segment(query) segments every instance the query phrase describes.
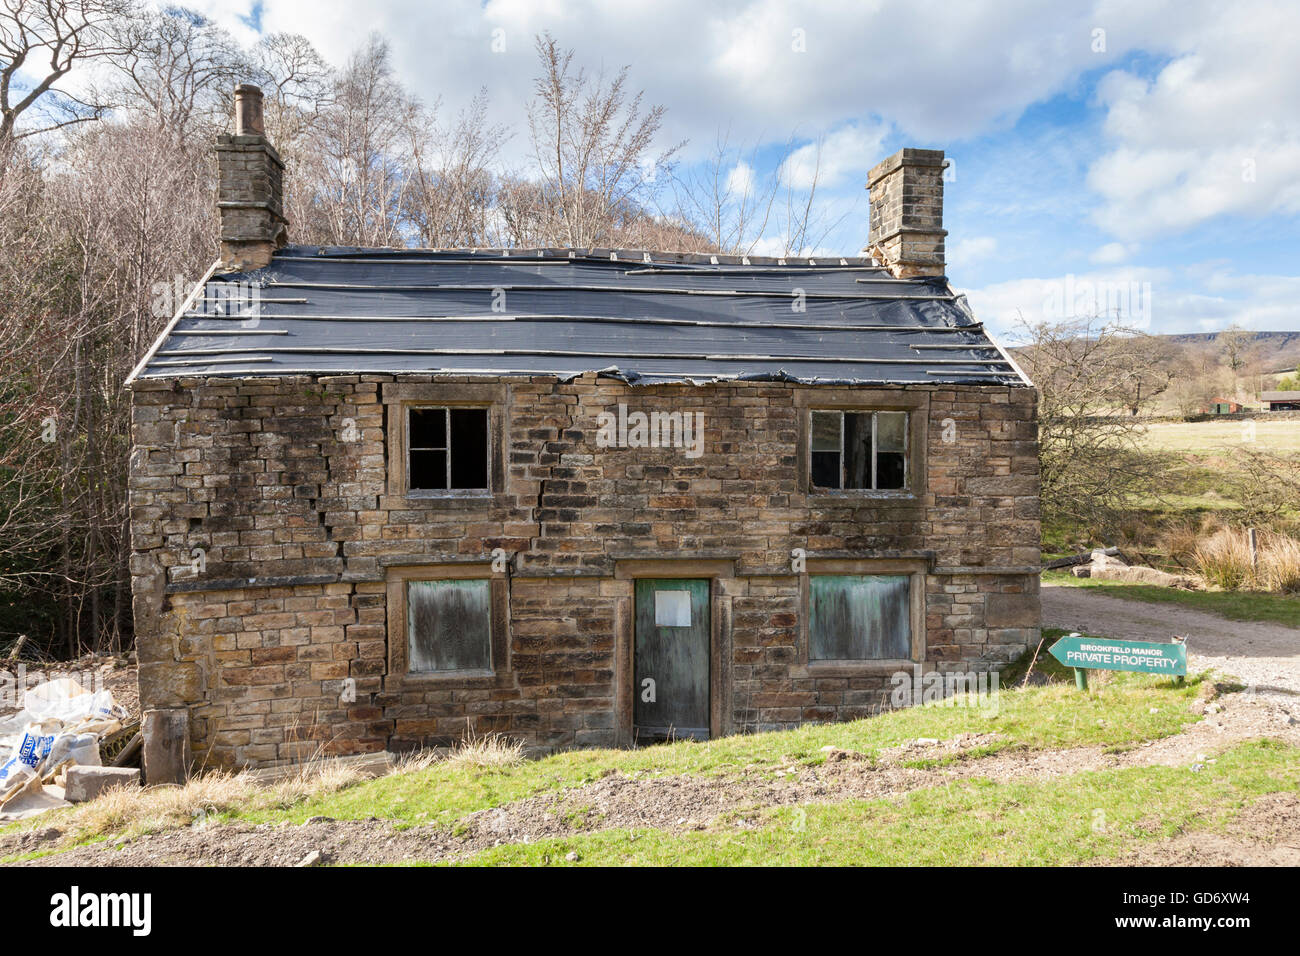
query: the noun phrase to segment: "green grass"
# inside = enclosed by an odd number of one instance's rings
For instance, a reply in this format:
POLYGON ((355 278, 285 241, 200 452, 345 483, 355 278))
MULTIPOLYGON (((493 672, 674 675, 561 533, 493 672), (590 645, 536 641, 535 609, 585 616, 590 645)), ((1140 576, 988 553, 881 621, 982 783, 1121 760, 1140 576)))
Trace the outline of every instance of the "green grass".
POLYGON ((1116 857, 1141 841, 1153 841, 1185 832, 1221 831, 1244 806, 1261 796, 1300 788, 1300 760, 1296 749, 1277 742, 1261 741, 1236 746, 1194 774, 1189 767, 1146 767, 1080 773, 1043 782, 1023 781, 1000 783, 977 777, 891 799, 824 804, 731 815, 704 831, 674 834, 653 830, 619 830, 492 848, 469 858, 470 865, 568 865, 566 854, 578 854, 578 865, 1069 865, 1116 857))
POLYGON ((1003 686, 1010 688, 1019 686, 1032 666, 1032 673, 1044 675, 1055 681, 1073 681, 1073 669, 1067 667, 1050 655, 1049 649, 1056 640, 1073 632, 1064 629, 1050 628, 1043 628, 1041 632, 1042 641, 1035 654, 1035 648, 1030 648, 1000 674, 1000 678, 1003 686))
POLYGON ((1273 451, 1300 452, 1300 430, 1294 421, 1270 421, 1253 419, 1254 442, 1242 441, 1247 433, 1241 420, 1176 423, 1157 422, 1149 424, 1143 442, 1148 448, 1185 453, 1208 454, 1221 454, 1247 446, 1263 448, 1273 451))
POLYGON ((1219 615, 1231 620, 1269 622, 1300 629, 1300 595, 1286 595, 1268 592, 1226 591, 1190 591, 1124 582, 1074 578, 1068 571, 1045 571, 1042 575, 1042 583, 1095 589, 1105 594, 1126 599, 1154 603, 1174 604, 1219 615))
POLYGON ((820 748, 827 745, 862 752, 874 758, 883 750, 922 737, 946 740, 965 732, 995 733, 1001 736, 986 747, 988 753, 1011 747, 1042 749, 1090 745, 1111 746, 1173 735, 1197 719, 1187 705, 1197 692, 1198 678, 1178 688, 1168 679, 1144 675, 1119 674, 1085 694, 1063 685, 1000 691, 994 708, 924 705, 853 722, 805 727, 789 731, 729 737, 703 743, 683 742, 637 750, 589 750, 568 752, 506 768, 486 770, 437 764, 423 771, 387 776, 281 810, 263 810, 239 816, 253 822, 303 821, 316 814, 337 819, 385 818, 407 823, 453 823, 464 815, 535 795, 585 784, 610 773, 730 775, 765 774, 794 763, 813 765, 825 762, 820 748))

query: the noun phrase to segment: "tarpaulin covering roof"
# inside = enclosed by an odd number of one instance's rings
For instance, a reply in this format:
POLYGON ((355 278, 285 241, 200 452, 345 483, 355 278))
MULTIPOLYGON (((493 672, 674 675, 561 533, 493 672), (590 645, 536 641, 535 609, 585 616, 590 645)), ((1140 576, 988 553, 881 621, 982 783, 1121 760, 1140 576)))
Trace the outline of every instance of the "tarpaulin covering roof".
POLYGON ((241 274, 212 274, 178 315, 132 377, 251 376, 294 374, 405 373, 574 376, 595 371, 640 384, 741 379, 833 383, 1029 384, 943 278, 897 279, 870 259, 737 257, 600 250, 422 250, 286 247, 263 269, 241 274))

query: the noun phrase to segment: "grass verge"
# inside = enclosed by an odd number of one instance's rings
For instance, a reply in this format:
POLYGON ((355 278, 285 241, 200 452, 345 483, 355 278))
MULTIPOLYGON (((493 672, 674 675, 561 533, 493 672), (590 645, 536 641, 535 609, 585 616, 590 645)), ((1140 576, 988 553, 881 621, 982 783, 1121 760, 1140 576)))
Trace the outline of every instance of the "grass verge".
POLYGON ((997 734, 982 750, 990 754, 1011 747, 1044 749, 1089 745, 1114 746, 1171 736, 1198 719, 1187 706, 1198 693, 1198 677, 1177 688, 1170 680, 1145 675, 1118 674, 1085 694, 1063 684, 1000 691, 987 707, 925 705, 848 723, 802 727, 795 730, 729 737, 703 743, 686 741, 636 750, 582 750, 502 767, 473 767, 440 762, 415 772, 395 774, 308 799, 288 808, 257 808, 237 815, 250 822, 300 822, 317 815, 341 819, 385 818, 402 822, 451 824, 464 815, 542 793, 580 786, 610 773, 733 775, 771 772, 794 763, 814 765, 826 760, 820 748, 828 746, 865 753, 874 759, 883 750, 920 738, 950 739, 965 732, 997 734))
POLYGON ((1052 780, 997 783, 979 777, 912 793, 901 798, 803 806, 731 816, 705 831, 676 834, 653 830, 610 830, 583 836, 496 847, 469 858, 470 865, 571 865, 565 856, 575 853, 578 865, 947 865, 1068 865, 1111 859, 1133 848, 1136 842, 1161 840, 1184 832, 1221 831, 1243 807, 1263 795, 1300 788, 1300 759, 1295 748, 1278 742, 1259 741, 1233 747, 1195 773, 1188 767, 1148 767, 1086 772, 1052 780))
POLYGON ((1075 578, 1067 572, 1045 571, 1042 575, 1042 583, 1096 589, 1102 593, 1120 598, 1151 603, 1172 604, 1220 615, 1231 620, 1269 622, 1300 629, 1300 595, 1286 595, 1268 592, 1232 591, 1192 591, 1113 581, 1098 581, 1075 578))

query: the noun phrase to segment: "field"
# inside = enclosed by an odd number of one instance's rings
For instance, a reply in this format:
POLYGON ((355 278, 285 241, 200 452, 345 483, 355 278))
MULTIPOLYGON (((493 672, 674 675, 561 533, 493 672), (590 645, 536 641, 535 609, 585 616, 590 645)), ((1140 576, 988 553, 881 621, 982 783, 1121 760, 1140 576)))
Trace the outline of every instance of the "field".
POLYGON ((1300 420, 1270 421, 1265 420, 1211 421, 1198 422, 1157 422, 1148 424, 1145 443, 1151 449, 1199 455, 1216 455, 1253 445, 1274 451, 1291 453, 1300 452, 1300 420))
MULTIPOLYGON (((1185 570, 1192 538, 1225 523, 1238 523, 1265 499, 1286 497, 1286 487, 1273 479, 1261 488, 1258 470, 1252 475, 1247 454, 1258 451, 1275 456, 1300 456, 1300 421, 1239 420, 1225 421, 1209 420, 1197 422, 1154 422, 1146 424, 1140 442, 1147 451, 1164 456, 1162 479, 1130 498, 1128 519, 1109 528, 1094 528, 1058 519, 1045 519, 1043 525, 1043 551, 1051 557, 1088 547, 1120 545, 1148 555, 1148 561, 1180 574, 1185 570)), ((1296 488, 1293 503, 1272 511, 1267 518, 1251 518, 1256 527, 1295 535, 1300 529, 1300 488, 1296 488)))

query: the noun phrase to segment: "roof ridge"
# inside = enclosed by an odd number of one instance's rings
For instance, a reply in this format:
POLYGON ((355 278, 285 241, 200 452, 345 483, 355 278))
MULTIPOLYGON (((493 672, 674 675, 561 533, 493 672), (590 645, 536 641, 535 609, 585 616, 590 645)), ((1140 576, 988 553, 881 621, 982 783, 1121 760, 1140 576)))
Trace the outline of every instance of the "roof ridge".
POLYGON ((765 256, 717 253, 697 253, 615 247, 438 247, 378 247, 290 245, 274 252, 275 259, 311 258, 338 261, 367 261, 379 258, 442 259, 453 257, 480 259, 486 261, 524 260, 531 261, 597 261, 660 267, 705 265, 709 266, 811 268, 833 269, 840 268, 873 269, 891 276, 888 270, 868 256, 806 255, 765 256))

